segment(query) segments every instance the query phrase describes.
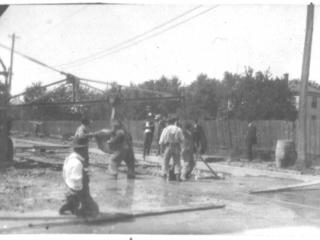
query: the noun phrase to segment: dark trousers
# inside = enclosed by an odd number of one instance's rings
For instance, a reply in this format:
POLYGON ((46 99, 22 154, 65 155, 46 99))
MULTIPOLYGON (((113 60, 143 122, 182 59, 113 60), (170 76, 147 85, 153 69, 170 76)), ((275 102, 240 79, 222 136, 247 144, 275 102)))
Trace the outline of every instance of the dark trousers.
POLYGON ((252 153, 253 144, 251 143, 247 143, 247 157, 249 161, 252 161, 253 159, 253 151, 252 153))
POLYGON ((63 214, 67 211, 69 211, 73 214, 77 214, 79 209, 80 204, 82 201, 82 191, 75 191, 66 186, 66 190, 65 197, 66 197, 65 202, 61 207, 59 211, 61 213, 59 214, 63 214))
POLYGON ((83 157, 85 161, 84 162, 84 167, 87 168, 88 168, 89 162, 89 147, 87 146, 84 150, 83 156, 84 155, 83 157))
POLYGON ((132 147, 127 147, 129 148, 125 148, 114 151, 111 156, 109 168, 111 176, 112 175, 116 178, 118 174, 118 168, 123 160, 126 164, 127 168, 127 177, 130 178, 134 178, 135 174, 135 159, 133 149, 132 147))
POLYGON ((152 143, 153 139, 153 133, 151 132, 147 132, 149 133, 145 133, 144 136, 144 147, 143 156, 149 155, 150 153, 152 143))
POLYGON ((87 171, 84 171, 83 176, 83 187, 81 201, 81 206, 78 212, 78 215, 83 216, 96 216, 99 212, 99 207, 95 201, 93 199, 90 194, 89 185, 89 176, 87 171))

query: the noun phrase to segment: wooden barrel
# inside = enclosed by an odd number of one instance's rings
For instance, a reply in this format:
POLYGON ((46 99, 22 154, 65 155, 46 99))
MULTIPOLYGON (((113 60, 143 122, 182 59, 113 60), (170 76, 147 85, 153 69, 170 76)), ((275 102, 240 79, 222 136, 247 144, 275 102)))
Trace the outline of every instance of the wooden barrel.
POLYGON ((95 139, 97 143, 99 149, 106 153, 111 153, 110 147, 108 143, 109 138, 110 140, 111 134, 111 130, 107 129, 103 129, 96 133, 95 139))
POLYGON ((277 143, 275 153, 276 168, 285 168, 294 165, 297 156, 294 142, 291 140, 278 140, 277 143))

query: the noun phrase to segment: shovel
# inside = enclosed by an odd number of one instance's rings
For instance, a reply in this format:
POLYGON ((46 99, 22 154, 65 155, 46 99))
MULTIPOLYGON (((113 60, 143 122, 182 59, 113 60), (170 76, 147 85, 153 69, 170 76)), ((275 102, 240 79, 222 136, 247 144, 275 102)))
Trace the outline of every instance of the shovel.
POLYGON ((214 179, 220 179, 222 178, 218 176, 218 175, 209 165, 202 157, 201 155, 198 155, 198 159, 200 159, 207 167, 213 176, 214 179))

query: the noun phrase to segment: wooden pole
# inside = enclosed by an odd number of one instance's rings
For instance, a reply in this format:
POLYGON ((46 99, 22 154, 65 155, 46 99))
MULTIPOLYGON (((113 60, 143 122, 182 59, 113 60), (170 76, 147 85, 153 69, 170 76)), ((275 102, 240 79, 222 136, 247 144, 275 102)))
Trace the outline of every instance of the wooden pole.
POLYGON ((308 160, 307 155, 307 97, 309 73, 310 66, 311 50, 312 42, 313 26, 314 10, 314 6, 312 3, 307 6, 307 18, 305 40, 303 58, 302 70, 301 77, 301 83, 299 104, 298 123, 298 151, 297 168, 305 168, 310 166, 311 164, 310 160, 308 160))
POLYGON ((15 39, 16 37, 14 33, 12 36, 12 40, 10 64, 7 75, 5 75, 5 91, 4 95, 0 104, 1 109, 0 112, 0 163, 1 165, 9 160, 8 157, 9 157, 8 153, 9 149, 8 147, 9 141, 8 120, 8 107, 10 96, 11 89, 11 85, 13 73, 13 63, 14 49, 15 39))
POLYGON ((11 86, 13 73, 13 65, 14 51, 15 43, 16 35, 14 34, 13 33, 11 37, 12 39, 12 44, 11 48, 10 61, 9 73, 8 80, 8 91, 10 94, 11 90, 11 86))

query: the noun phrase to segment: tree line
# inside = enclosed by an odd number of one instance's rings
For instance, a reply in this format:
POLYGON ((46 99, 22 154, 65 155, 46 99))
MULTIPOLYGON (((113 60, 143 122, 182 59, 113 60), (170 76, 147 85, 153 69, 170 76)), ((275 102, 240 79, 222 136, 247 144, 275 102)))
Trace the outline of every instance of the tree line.
MULTIPOLYGON (((139 84, 131 83, 129 87, 119 89, 114 82, 114 87, 97 91, 81 84, 79 90, 79 100, 87 100, 107 99, 113 94, 120 94, 120 103, 117 109, 122 118, 140 120, 145 119, 147 107, 154 113, 163 115, 176 114, 184 118, 217 119, 264 120, 295 120, 297 116, 293 95, 288 86, 288 79, 284 77, 275 77, 268 71, 255 71, 251 68, 247 68, 242 75, 226 72, 221 80, 209 77, 204 73, 199 74, 195 80, 186 86, 182 86, 181 81, 176 77, 169 77, 163 76, 159 79, 149 80, 139 84), (164 92, 174 96, 182 96, 182 99, 164 100, 160 99, 158 92, 164 92), (140 98, 155 98, 151 101, 134 101, 140 98), (129 101, 121 101, 121 99, 132 99, 129 101), (143 91, 143 89, 150 90, 152 91, 143 91)), ((101 103, 86 105, 57 105, 43 106, 36 104, 21 108, 14 109, 13 114, 15 119, 62 120, 76 120, 84 113, 96 120, 102 120, 109 119, 111 112, 111 104, 101 103)), ((51 103, 72 100, 72 85, 63 85, 51 91, 42 88, 42 82, 36 82, 27 87, 22 103, 51 103)))

